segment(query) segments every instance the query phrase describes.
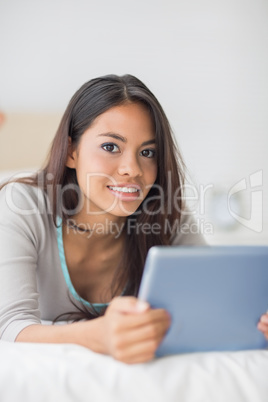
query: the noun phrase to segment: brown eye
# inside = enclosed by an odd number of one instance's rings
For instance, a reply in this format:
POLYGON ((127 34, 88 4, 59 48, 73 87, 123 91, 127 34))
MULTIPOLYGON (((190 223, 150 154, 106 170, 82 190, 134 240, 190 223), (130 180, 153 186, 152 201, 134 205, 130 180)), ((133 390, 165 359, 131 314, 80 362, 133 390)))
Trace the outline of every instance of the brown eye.
POLYGON ((119 151, 119 149, 117 145, 112 143, 105 143, 107 144, 102 144, 102 148, 106 151, 109 152, 114 153, 119 151))
POLYGON ((142 151, 141 152, 142 156, 146 157, 147 158, 152 158, 154 157, 156 152, 155 151, 155 150, 150 149, 146 149, 142 151))

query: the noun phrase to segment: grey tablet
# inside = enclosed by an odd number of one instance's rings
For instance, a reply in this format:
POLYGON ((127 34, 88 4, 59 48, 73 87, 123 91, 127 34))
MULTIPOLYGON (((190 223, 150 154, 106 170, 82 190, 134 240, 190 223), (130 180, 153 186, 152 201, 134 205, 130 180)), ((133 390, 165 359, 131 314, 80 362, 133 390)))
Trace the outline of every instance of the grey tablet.
POLYGON ((157 246, 150 249, 147 257, 138 297, 149 302, 153 308, 166 308, 171 315, 172 322, 171 326, 157 351, 158 356, 169 354, 205 351, 214 351, 256 349, 264 348, 268 346, 264 336, 256 327, 260 317, 268 310, 268 246, 210 246, 195 247, 167 246, 157 246))

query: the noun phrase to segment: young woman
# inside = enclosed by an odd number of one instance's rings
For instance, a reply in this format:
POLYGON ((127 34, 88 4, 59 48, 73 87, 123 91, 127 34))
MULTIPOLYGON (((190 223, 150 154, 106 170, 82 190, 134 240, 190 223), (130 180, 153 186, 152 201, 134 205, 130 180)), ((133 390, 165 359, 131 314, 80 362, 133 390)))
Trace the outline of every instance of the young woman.
POLYGON ((204 244, 203 236, 191 233, 192 219, 182 202, 184 177, 184 166, 173 139, 168 121, 158 101, 145 85, 130 74, 122 77, 111 75, 91 80, 82 86, 72 98, 65 112, 55 137, 46 166, 34 176, 6 184, 0 192, 0 335, 3 340, 29 342, 77 343, 100 353, 109 354, 119 360, 129 363, 145 362, 153 358, 155 352, 170 324, 170 318, 167 312, 161 309, 152 309, 147 303, 141 302, 136 298, 148 249, 154 245, 182 244, 195 245, 204 244), (44 321, 55 321, 60 319, 72 322, 62 325, 44 325, 44 321))

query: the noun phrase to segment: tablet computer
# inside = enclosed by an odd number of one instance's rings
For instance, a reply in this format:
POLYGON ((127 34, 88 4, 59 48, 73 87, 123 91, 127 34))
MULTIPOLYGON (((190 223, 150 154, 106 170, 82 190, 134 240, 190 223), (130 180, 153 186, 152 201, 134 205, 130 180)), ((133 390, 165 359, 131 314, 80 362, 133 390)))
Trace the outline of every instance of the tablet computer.
POLYGON ((228 351, 266 348, 268 344, 263 334, 257 328, 257 324, 261 315, 268 311, 268 246, 201 246, 197 247, 173 246, 154 246, 149 250, 146 261, 138 296, 141 300, 148 301, 153 308, 165 308, 171 314, 171 325, 157 351, 156 355, 161 356, 169 354, 210 351, 228 351))

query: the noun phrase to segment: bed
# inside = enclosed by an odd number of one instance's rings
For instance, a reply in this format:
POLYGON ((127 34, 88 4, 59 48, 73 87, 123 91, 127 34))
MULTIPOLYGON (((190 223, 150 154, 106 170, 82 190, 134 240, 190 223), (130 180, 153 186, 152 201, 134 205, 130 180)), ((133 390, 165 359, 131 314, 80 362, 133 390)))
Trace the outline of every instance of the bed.
POLYGON ((0 402, 46 402, 50 401, 65 402, 101 401, 130 402, 146 401, 159 402, 268 402, 268 350, 256 350, 250 351, 198 353, 161 357, 145 364, 129 365, 119 362, 108 356, 97 354, 83 347, 70 344, 52 344, 12 343, 0 341, 0 402))

